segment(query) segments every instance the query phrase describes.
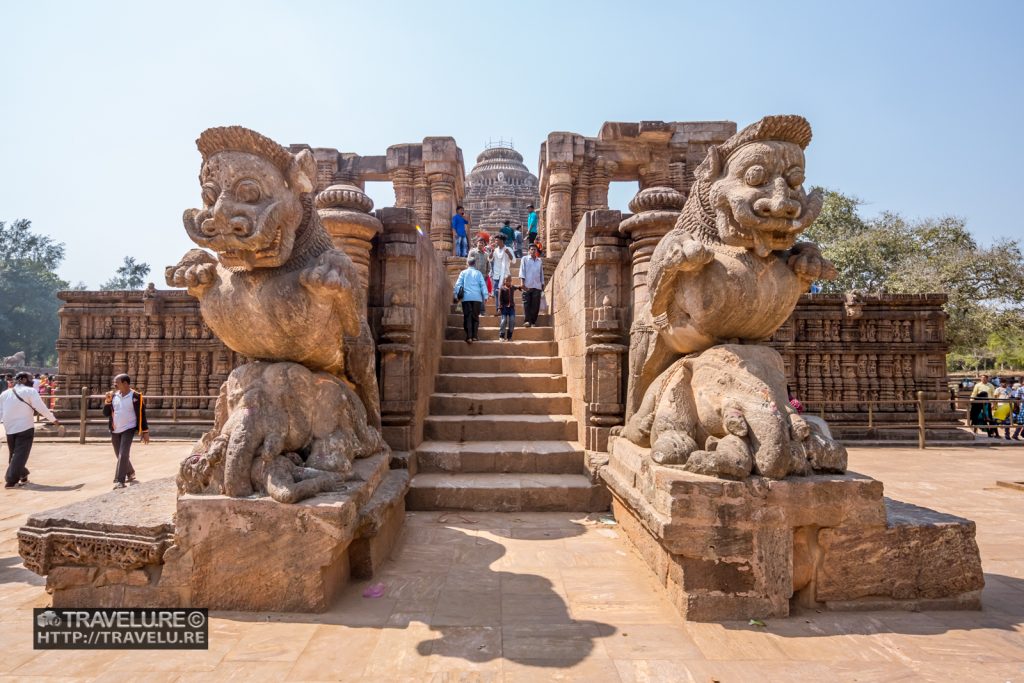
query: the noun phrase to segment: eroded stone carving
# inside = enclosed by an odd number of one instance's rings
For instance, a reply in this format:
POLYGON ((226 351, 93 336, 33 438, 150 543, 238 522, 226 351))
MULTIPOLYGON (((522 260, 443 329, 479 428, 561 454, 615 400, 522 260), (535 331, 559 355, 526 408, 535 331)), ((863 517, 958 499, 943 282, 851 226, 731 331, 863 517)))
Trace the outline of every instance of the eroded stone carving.
POLYGON ((295 502, 333 488, 352 473, 352 459, 376 454, 388 449, 379 432, 368 425, 363 404, 345 382, 325 372, 314 372, 296 363, 268 363, 255 361, 235 369, 221 388, 216 407, 214 428, 203 436, 181 468, 177 479, 179 491, 185 493, 223 493, 237 498, 255 492, 268 495, 281 502, 295 502))
POLYGON ((183 219, 188 236, 203 249, 190 250, 177 265, 165 269, 168 284, 185 287, 198 299, 205 324, 233 351, 257 360, 292 363, 280 368, 259 364, 236 370, 223 388, 215 429, 206 435, 183 466, 179 481, 182 491, 220 491, 236 497, 263 490, 279 501, 294 502, 330 487, 350 471, 352 458, 380 450, 379 432, 380 416, 373 338, 366 320, 366 294, 355 265, 343 251, 334 248, 312 205, 317 165, 309 149, 294 153, 256 132, 237 126, 205 130, 196 142, 204 160, 199 174, 204 207, 186 210, 183 219), (344 445, 334 434, 340 430, 359 435, 376 434, 376 439, 335 453, 333 462, 325 462, 325 451, 344 445), (309 425, 297 406, 316 412, 325 424, 309 425), (264 417, 232 414, 258 408, 269 411, 264 417))
POLYGON ((822 206, 821 193, 804 191, 804 151, 811 138, 810 125, 800 116, 770 116, 752 124, 710 151, 695 172, 696 180, 676 225, 656 246, 648 273, 650 301, 637 315, 647 335, 635 335, 629 405, 634 408, 622 433, 636 444, 652 447, 652 456, 658 463, 681 466, 695 472, 740 479, 754 472, 774 478, 807 473, 816 465, 831 471, 845 469, 845 452, 826 435, 812 429, 788 409, 783 359, 769 347, 749 345, 765 340, 789 318, 800 296, 814 280, 834 278, 835 269, 812 243, 797 243, 796 237, 815 220, 822 206))

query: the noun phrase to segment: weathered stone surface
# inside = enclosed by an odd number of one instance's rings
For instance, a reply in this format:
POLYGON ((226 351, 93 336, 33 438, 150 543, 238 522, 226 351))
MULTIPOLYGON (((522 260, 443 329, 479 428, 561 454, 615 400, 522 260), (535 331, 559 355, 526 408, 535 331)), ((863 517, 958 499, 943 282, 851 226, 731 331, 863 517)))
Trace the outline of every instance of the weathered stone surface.
POLYGON ((193 602, 218 609, 293 611, 319 611, 326 608, 349 574, 347 550, 355 531, 358 513, 350 498, 337 494, 323 494, 290 506, 283 506, 269 498, 243 499, 220 496, 182 496, 179 500, 177 519, 177 543, 184 553, 191 554, 192 571, 191 582, 193 602))
POLYGON ((656 464, 643 449, 623 438, 612 437, 609 463, 600 472, 612 492, 614 511, 623 531, 668 590, 681 615, 690 620, 744 619, 787 615, 793 598, 807 606, 839 609, 976 607, 982 572, 972 522, 883 499, 882 483, 852 472, 775 480, 755 476, 742 481, 729 481, 656 464))
POLYGON ((634 277, 646 270, 647 292, 634 300, 635 315, 631 344, 626 426, 621 433, 639 445, 652 446, 651 455, 658 463, 679 465, 698 473, 740 480, 754 473, 776 479, 813 470, 843 471, 846 452, 829 437, 790 414, 782 358, 768 347, 730 344, 733 340, 757 343, 767 338, 789 317, 800 296, 815 279, 834 277, 835 269, 811 243, 795 244, 796 236, 813 222, 823 205, 820 191, 804 193, 804 149, 812 138, 809 124, 800 116, 770 116, 750 125, 718 146, 712 146, 695 173, 696 181, 673 229, 656 243, 647 268, 637 268, 646 223, 661 224, 660 215, 670 215, 669 188, 644 189, 636 198, 638 213, 621 227, 640 234, 634 253, 634 277))
POLYGON ((317 611, 326 609, 350 575, 371 576, 390 552, 402 524, 408 472, 390 469, 388 454, 382 453, 354 462, 353 477, 339 490, 294 505, 282 505, 270 498, 234 498, 218 496, 177 496, 170 478, 116 491, 33 517, 19 533, 27 567, 47 576, 47 590, 53 594, 54 606, 201 606, 225 609, 283 611, 317 611), (139 520, 136 526, 125 524, 130 518, 139 520))
MULTIPOLYGON (((60 508, 31 515, 24 526, 18 531, 19 551, 27 568, 41 575, 47 575, 53 567, 70 566, 133 569, 160 562, 163 552, 173 542, 174 482, 170 477, 111 492, 60 508)), ((58 582, 70 580, 67 575, 58 582)))
POLYGON ((380 436, 355 420, 380 428, 380 399, 376 377, 374 341, 366 317, 369 239, 382 227, 379 220, 364 213, 372 206, 358 188, 344 184, 326 188, 321 206, 342 233, 337 236, 356 255, 363 268, 357 268, 345 251, 335 249, 312 207, 317 167, 309 149, 295 154, 254 131, 237 126, 205 130, 196 142, 204 160, 200 172, 204 208, 185 211, 185 230, 199 246, 216 252, 217 259, 201 249, 190 250, 177 265, 166 268, 167 284, 187 287, 199 300, 204 320, 230 348, 249 357, 286 363, 279 366, 256 363, 235 370, 221 390, 214 429, 204 436, 181 470, 181 490, 199 494, 214 489, 232 497, 264 491, 280 502, 293 502, 330 488, 347 474, 352 458, 376 452, 382 443, 380 436), (352 234, 349 213, 375 228, 372 232, 352 234), (324 377, 318 381, 303 367, 337 377, 333 384, 324 377))
POLYGON ((931 600, 972 593, 979 597, 984 581, 975 535, 975 524, 968 520, 909 504, 887 499, 888 523, 886 527, 869 530, 855 527, 849 528, 822 529, 818 536, 818 547, 821 554, 814 587, 817 600, 827 603, 882 598, 902 601, 931 600))
POLYGON ((221 388, 214 427, 195 446, 191 456, 183 462, 178 478, 179 493, 206 493, 245 496, 255 492, 269 495, 278 502, 291 503, 335 487, 352 473, 353 459, 390 452, 379 432, 368 424, 364 407, 358 396, 341 380, 325 372, 314 372, 296 363, 267 363, 255 361, 234 370, 221 388))

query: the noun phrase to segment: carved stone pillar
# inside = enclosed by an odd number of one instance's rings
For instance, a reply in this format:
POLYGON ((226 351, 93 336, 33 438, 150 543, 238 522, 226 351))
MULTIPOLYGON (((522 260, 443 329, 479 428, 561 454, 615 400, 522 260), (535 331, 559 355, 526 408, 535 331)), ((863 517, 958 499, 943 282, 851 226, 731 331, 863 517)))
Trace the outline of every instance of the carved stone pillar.
POLYGON ((383 230, 380 221, 374 216, 367 213, 373 208, 373 202, 365 193, 353 185, 332 185, 316 196, 316 207, 323 227, 330 236, 336 248, 343 250, 351 259, 359 272, 361 284, 364 290, 368 287, 369 277, 369 258, 373 238, 383 230))
POLYGON ((562 242, 563 234, 571 234, 572 226, 572 184, 571 165, 566 162, 555 162, 550 165, 548 197, 546 208, 545 234, 546 240, 547 256, 554 258, 560 256, 563 247, 562 242))
POLYGON ((396 207, 405 208, 414 208, 414 189, 413 182, 414 174, 412 169, 407 167, 394 169, 391 173, 391 179, 393 184, 396 200, 396 207))
POLYGON ((413 337, 416 315, 409 288, 415 287, 415 262, 418 237, 414 213, 411 209, 388 208, 376 213, 384 226, 381 238, 383 254, 382 277, 385 306, 381 316, 380 333, 378 342, 381 401, 382 435, 395 451, 407 451, 415 446, 414 423, 416 392, 413 337))
POLYGON ((584 214, 582 227, 586 232, 585 250, 587 323, 586 383, 583 397, 586 404, 586 422, 583 441, 587 451, 606 451, 611 427, 624 423, 626 388, 623 383, 624 367, 629 349, 626 343, 625 319, 621 312, 626 308, 630 289, 624 273, 628 255, 625 241, 619 234, 618 228, 622 215, 619 211, 598 210, 584 214))
POLYGON ((437 172, 428 174, 431 200, 431 215, 430 230, 431 240, 437 250, 445 254, 452 253, 453 245, 451 230, 451 218, 455 211, 454 195, 455 185, 455 178, 451 173, 437 172))
POLYGON ((335 175, 338 169, 338 150, 330 148, 315 148, 312 151, 316 165, 316 190, 319 192, 324 190, 335 182, 335 175))
POLYGON ((629 250, 631 256, 633 321, 630 332, 629 387, 626 403, 626 417, 633 414, 642 400, 642 390, 654 377, 641 378, 648 338, 656 333, 649 316, 641 315, 649 301, 647 277, 651 257, 659 241, 674 225, 685 202, 683 195, 674 189, 666 187, 654 187, 641 190, 631 201, 629 206, 634 215, 621 222, 618 232, 630 239, 629 250))
POLYGON ((594 209, 608 209, 608 197, 610 181, 617 168, 616 162, 608 160, 603 157, 598 157, 595 162, 594 167, 594 171, 591 184, 589 191, 589 204, 594 209))
POLYGON ((629 208, 635 214, 620 223, 619 232, 630 239, 630 249, 633 279, 633 310, 638 311, 649 299, 647 284, 647 274, 651 257, 655 248, 665 234, 672 229, 685 202, 685 197, 673 188, 667 187, 652 187, 640 191, 629 203, 629 208))
POLYGON ((429 182, 422 168, 418 168, 414 170, 413 181, 413 205, 415 216, 415 225, 418 225, 424 234, 429 234, 431 223, 431 198, 429 182))

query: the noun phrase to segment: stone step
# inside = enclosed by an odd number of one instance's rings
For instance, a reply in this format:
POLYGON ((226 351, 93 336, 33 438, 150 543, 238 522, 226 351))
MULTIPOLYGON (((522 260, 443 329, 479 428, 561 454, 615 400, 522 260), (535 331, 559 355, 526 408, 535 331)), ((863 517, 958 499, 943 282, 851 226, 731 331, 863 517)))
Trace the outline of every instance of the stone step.
POLYGON ((561 375, 538 373, 496 373, 482 372, 480 373, 454 373, 437 375, 435 383, 435 391, 441 393, 517 392, 554 393, 566 391, 566 378, 561 375))
POLYGON ((576 440, 578 436, 578 427, 576 419, 571 415, 488 415, 474 416, 430 415, 424 419, 424 440, 461 441, 493 441, 514 438, 526 440, 576 440))
MULTIPOLYGON (((549 327, 539 327, 525 328, 519 319, 513 332, 513 340, 522 341, 554 341, 554 329, 549 327)), ((488 327, 478 328, 478 336, 481 341, 499 340, 499 327, 488 327)), ((460 321, 459 327, 450 326, 445 329, 445 339, 464 341, 465 333, 460 321)))
POLYGON ((515 339, 511 342, 487 341, 480 341, 469 344, 464 341, 445 340, 442 345, 442 355, 451 356, 491 356, 495 355, 514 356, 558 356, 557 344, 552 341, 519 341, 515 339))
MULTIPOLYGON (((430 415, 481 415, 526 414, 542 415, 570 413, 572 408, 570 396, 562 392, 540 392, 525 391, 521 392, 491 393, 433 393, 430 402, 430 415)), ((494 392, 503 391, 486 383, 483 388, 490 389, 494 392)))
MULTIPOLYGON (((498 327, 500 321, 500 317, 494 314, 493 302, 490 302, 485 313, 481 314, 480 319, 480 323, 481 327, 498 327)), ((456 313, 449 313, 447 319, 447 327, 453 327, 462 328, 463 320, 461 310, 456 313)), ((551 327, 551 318, 550 314, 543 314, 538 316, 536 327, 551 327)), ((521 306, 517 306, 517 329, 523 325, 523 311, 521 306)))
POLYGON ((587 512, 605 510, 608 506, 607 495, 600 486, 594 486, 586 476, 579 474, 460 473, 420 473, 413 478, 405 506, 410 510, 460 510, 509 512, 524 511, 566 511, 587 512))
POLYGON ((497 441, 461 443, 448 441, 425 441, 417 448, 415 461, 418 472, 463 472, 579 474, 583 472, 585 452, 579 443, 570 441, 497 441))
POLYGON ((562 366, 560 357, 530 356, 442 356, 439 373, 490 372, 516 372, 561 374, 562 366))

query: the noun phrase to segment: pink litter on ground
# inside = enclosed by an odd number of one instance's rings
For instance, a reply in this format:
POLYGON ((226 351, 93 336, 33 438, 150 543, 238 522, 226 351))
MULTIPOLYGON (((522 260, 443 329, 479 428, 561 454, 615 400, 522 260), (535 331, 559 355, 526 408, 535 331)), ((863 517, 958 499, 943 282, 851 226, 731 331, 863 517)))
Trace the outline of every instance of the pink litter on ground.
POLYGON ((385 584, 381 583, 377 583, 369 586, 364 590, 362 594, 364 598, 378 598, 384 595, 385 589, 385 584))

